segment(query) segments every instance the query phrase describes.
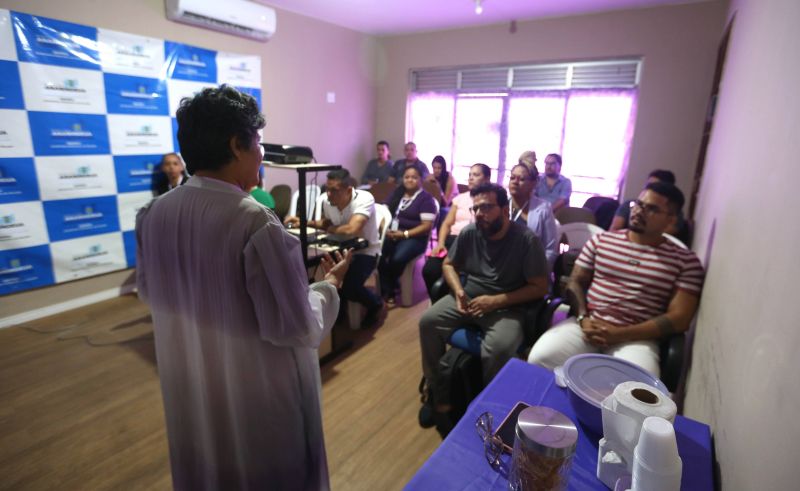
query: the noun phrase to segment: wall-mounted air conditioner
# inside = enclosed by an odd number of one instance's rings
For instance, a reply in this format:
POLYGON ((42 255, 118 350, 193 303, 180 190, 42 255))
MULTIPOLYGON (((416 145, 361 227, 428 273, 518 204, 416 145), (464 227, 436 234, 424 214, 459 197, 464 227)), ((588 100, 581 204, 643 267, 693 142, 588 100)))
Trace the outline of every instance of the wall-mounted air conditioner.
POLYGON ((275 33, 276 25, 276 14, 273 8, 246 0, 165 0, 167 18, 174 21, 215 30, 261 41, 266 41, 275 33))

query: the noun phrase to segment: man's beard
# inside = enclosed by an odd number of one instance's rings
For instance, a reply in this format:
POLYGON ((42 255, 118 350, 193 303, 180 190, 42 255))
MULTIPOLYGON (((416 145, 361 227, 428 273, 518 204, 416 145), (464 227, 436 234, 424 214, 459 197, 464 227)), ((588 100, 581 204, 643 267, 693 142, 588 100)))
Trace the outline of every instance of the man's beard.
POLYGON ((497 234, 501 229, 503 225, 503 220, 502 216, 491 222, 483 222, 487 224, 484 226, 479 226, 478 228, 481 234, 488 238, 497 234))

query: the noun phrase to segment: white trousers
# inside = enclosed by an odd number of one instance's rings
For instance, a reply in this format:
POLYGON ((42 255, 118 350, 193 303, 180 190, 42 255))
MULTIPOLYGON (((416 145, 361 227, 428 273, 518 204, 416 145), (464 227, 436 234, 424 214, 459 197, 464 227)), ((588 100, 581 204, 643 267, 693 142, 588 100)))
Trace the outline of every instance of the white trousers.
POLYGON ((531 349, 528 359, 529 363, 536 364, 552 370, 556 367, 562 365, 573 355, 587 353, 603 353, 620 358, 640 366, 656 376, 660 376, 659 359, 659 347, 655 341, 639 341, 619 344, 603 349, 597 347, 590 344, 584 339, 582 330, 574 317, 570 317, 547 330, 539 339, 531 349))

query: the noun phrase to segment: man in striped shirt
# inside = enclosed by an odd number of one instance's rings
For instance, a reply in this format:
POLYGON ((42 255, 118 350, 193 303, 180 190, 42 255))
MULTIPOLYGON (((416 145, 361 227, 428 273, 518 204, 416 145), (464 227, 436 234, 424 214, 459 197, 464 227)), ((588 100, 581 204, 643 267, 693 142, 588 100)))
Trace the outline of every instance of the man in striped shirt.
POLYGON ((567 287, 567 295, 578 316, 567 319, 545 332, 532 349, 528 361, 552 369, 562 364, 572 355, 591 352, 601 352, 625 359, 642 367, 655 375, 659 376, 659 338, 687 330, 697 309, 704 276, 703 267, 695 254, 665 239, 662 234, 675 222, 684 202, 683 193, 671 183, 658 182, 649 184, 634 203, 628 229, 596 235, 586 243, 577 260, 567 287))

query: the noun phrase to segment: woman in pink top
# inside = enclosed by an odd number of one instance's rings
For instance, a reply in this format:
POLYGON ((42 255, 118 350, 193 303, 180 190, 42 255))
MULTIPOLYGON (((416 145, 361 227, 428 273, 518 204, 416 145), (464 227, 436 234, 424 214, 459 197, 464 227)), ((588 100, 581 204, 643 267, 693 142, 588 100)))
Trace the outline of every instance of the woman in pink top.
MULTIPOLYGON (((471 211, 472 201, 469 190, 456 196, 453 200, 448 213, 442 223, 438 233, 438 244, 431 252, 422 272, 429 295, 433 285, 442 275, 442 264, 447 251, 460 231, 467 225, 473 222, 474 218, 471 211)), ((470 190, 485 182, 490 182, 491 176, 491 170, 486 164, 478 163, 471 166, 467 184, 470 190)))

